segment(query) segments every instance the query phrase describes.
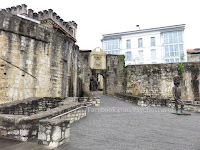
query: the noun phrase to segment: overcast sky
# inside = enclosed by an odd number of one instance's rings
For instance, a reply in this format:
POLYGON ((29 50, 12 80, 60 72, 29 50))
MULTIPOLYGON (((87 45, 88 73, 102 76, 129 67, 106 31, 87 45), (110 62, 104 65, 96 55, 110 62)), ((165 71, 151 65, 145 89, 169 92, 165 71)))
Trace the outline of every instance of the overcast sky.
POLYGON ((101 40, 103 34, 136 30, 136 25, 139 24, 141 29, 173 25, 182 24, 186 24, 185 37, 185 49, 194 48, 200 48, 200 18, 199 20, 200 13, 199 4, 198 0, 1 0, 0 8, 5 8, 18 5, 25 4, 28 6, 28 9, 32 9, 37 12, 43 10, 49 9, 53 9, 64 21, 70 21, 74 20, 78 24, 77 37, 77 43, 81 49, 93 49, 96 47, 102 47, 101 40))

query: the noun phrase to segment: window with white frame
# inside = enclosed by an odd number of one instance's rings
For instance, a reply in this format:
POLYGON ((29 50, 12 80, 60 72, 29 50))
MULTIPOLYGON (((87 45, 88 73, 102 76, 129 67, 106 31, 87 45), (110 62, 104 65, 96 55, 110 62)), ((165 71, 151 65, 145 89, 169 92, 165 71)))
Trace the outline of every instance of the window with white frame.
POLYGON ((138 52, 139 56, 139 61, 143 61, 144 57, 143 56, 143 50, 139 50, 138 52))
POLYGON ((104 39, 103 44, 102 48, 103 46, 103 50, 108 50, 119 49, 120 47, 120 40, 118 39, 113 39, 109 40, 105 40, 104 39))
POLYGON ((138 48, 142 48, 143 46, 143 42, 142 38, 139 38, 138 41, 138 48))
POLYGON ((131 40, 129 39, 130 40, 126 40, 126 49, 131 49, 131 40))
POLYGON ((181 54, 184 54, 183 45, 184 44, 168 44, 170 45, 165 45, 164 47, 165 53, 165 57, 180 57, 181 54))
POLYGON ((156 59, 156 49, 152 49, 151 52, 151 59, 156 59))
POLYGON ((177 58, 176 57, 175 62, 180 62, 180 60, 181 59, 177 58))
POLYGON ((128 61, 132 61, 132 53, 133 52, 129 51, 125 53, 125 60, 128 61))
POLYGON ((170 59, 170 63, 174 63, 174 59, 170 59))
POLYGON ((163 40, 164 44, 173 43, 178 43, 183 42, 183 31, 174 31, 172 32, 167 32, 163 33, 163 40))
POLYGON ((151 37, 151 46, 155 46, 155 37, 151 37))
POLYGON ((120 54, 119 50, 114 50, 113 49, 112 54, 116 54, 116 55, 120 54))
POLYGON ((165 59, 165 63, 169 63, 169 59, 165 59))

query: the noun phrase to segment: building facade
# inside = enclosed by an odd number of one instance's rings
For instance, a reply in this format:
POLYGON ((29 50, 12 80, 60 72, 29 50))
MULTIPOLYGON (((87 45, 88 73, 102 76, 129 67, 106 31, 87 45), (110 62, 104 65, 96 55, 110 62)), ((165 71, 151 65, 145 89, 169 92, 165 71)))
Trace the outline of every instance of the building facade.
POLYGON ((124 54, 125 56, 125 64, 127 65, 138 64, 144 64, 167 63, 173 63, 178 62, 187 61, 187 54, 185 49, 184 48, 184 36, 185 24, 180 24, 182 25, 177 25, 169 26, 140 30, 124 32, 109 34, 104 34, 103 36, 102 43, 102 47, 105 53, 108 54, 124 54))

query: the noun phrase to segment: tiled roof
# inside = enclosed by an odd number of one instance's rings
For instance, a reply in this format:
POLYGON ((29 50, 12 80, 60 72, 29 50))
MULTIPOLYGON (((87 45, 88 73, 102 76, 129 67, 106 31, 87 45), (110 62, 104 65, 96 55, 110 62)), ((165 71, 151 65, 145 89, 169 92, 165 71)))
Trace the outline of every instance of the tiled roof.
POLYGON ((200 54, 200 48, 197 48, 193 49, 187 49, 187 53, 192 54, 200 54))

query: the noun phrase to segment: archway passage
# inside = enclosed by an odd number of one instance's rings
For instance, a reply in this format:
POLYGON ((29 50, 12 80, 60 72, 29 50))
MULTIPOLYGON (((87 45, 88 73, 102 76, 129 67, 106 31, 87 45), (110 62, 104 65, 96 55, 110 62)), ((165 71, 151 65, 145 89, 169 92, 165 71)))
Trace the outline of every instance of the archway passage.
POLYGON ((94 91, 101 90, 105 91, 102 93, 106 94, 106 63, 106 55, 102 49, 100 48, 95 48, 90 54, 89 61, 89 65, 91 70, 90 85, 90 91, 94 91))
POLYGON ((91 69, 92 74, 90 80, 90 91, 103 91, 104 94, 106 94, 106 70, 95 69, 91 69))

